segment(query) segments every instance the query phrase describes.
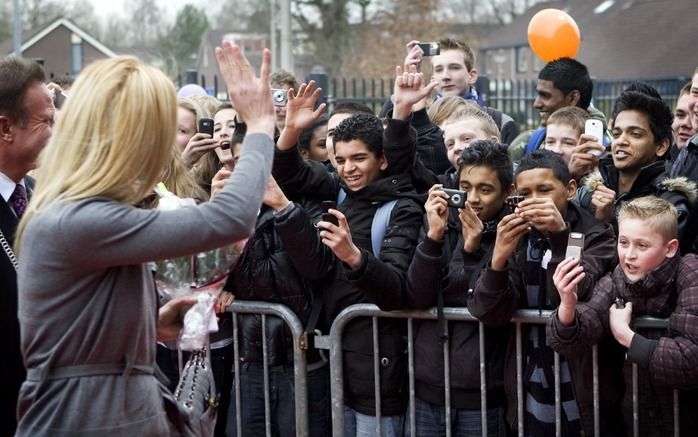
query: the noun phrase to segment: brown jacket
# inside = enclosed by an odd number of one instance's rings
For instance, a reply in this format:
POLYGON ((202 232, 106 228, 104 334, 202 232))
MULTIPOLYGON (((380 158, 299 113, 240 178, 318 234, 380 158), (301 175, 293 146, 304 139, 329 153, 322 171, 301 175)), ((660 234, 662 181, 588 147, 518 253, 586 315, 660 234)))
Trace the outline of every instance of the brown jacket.
MULTIPOLYGON (((646 316, 669 319, 668 330, 650 329, 641 330, 633 337, 623 369, 625 384, 623 408, 626 429, 630 433, 632 429, 632 392, 631 387, 632 363, 638 363, 640 411, 640 429, 643 436, 664 436, 673 434, 673 388, 680 388, 681 435, 698 435, 698 419, 695 414, 698 409, 698 356, 698 256, 690 254, 682 258, 678 256, 668 259, 639 282, 629 283, 620 266, 598 282, 589 301, 578 304, 574 324, 567 327, 562 325, 555 314, 548 323, 548 337, 552 348, 569 356, 589 354, 591 345, 612 337, 609 325, 609 308, 618 296, 633 304, 633 317, 646 316)), ((608 364, 600 354, 600 367, 608 364)))

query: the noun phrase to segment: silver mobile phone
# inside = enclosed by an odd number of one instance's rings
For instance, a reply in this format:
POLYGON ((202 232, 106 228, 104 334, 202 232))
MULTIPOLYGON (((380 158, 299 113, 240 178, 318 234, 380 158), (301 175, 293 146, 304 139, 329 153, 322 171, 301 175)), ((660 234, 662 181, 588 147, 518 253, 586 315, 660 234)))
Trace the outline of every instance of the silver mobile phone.
POLYGON ((575 258, 579 261, 581 259, 584 242, 584 234, 576 232, 571 232, 569 235, 565 258, 575 258))

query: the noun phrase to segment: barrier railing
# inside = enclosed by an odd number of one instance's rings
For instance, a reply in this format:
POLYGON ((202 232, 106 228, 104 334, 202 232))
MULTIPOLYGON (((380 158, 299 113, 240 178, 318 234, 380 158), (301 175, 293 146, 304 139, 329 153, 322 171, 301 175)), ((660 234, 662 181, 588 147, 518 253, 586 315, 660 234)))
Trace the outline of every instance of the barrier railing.
POLYGON ((234 361, 234 377, 237 436, 242 436, 241 424, 240 367, 238 325, 237 314, 257 314, 262 316, 261 328, 262 332, 263 368, 266 435, 271 436, 271 417, 269 393, 269 373, 266 331, 266 316, 270 315, 278 317, 284 321, 292 334, 293 340, 294 374, 294 397, 296 432, 296 436, 308 436, 307 379, 307 362, 306 357, 307 341, 303 325, 294 312, 284 305, 264 302, 246 301, 237 301, 228 308, 233 315, 234 361))
MULTIPOLYGON (((409 400, 409 434, 416 437, 415 411, 414 320, 437 320, 437 310, 382 311, 374 304, 358 304, 347 307, 335 318, 328 335, 314 337, 315 348, 329 350, 330 362, 331 407, 333 436, 342 437, 344 428, 344 407, 343 344, 342 335, 348 323, 359 317, 371 317, 373 329, 373 359, 374 385, 376 400, 376 435, 381 436, 380 405, 380 357, 378 347, 378 318, 406 319, 407 329, 409 400)), ((236 314, 258 314, 262 316, 262 326, 265 403, 266 435, 271 436, 270 424, 269 389, 266 336, 266 315, 278 316, 286 323, 293 336, 296 436, 308 436, 307 378, 306 353, 308 345, 303 326, 293 312, 281 304, 247 301, 236 301, 229 309, 233 314, 235 370, 235 403, 240 406, 238 329, 236 314)), ((522 325, 545 325, 553 311, 517 310, 511 320, 516 332, 516 359, 518 435, 522 437, 524 429, 523 351, 522 340, 522 325)), ((466 308, 447 308, 443 312, 446 323, 453 321, 479 323, 479 345, 482 437, 487 437, 487 396, 484 325, 471 315, 466 308)), ((451 378, 450 371, 449 346, 446 341, 443 346, 444 362, 444 381, 446 436, 451 437, 451 405, 450 392, 451 378)), ((593 373, 592 382, 594 425, 594 435, 600 435, 599 379, 597 346, 592 346, 593 373)), ((554 352, 555 416, 556 436, 561 436, 560 355, 554 352)), ((633 436, 640 437, 639 420, 638 375, 636 363, 632 365, 633 436)), ((633 327, 665 329, 669 320, 644 317, 633 319, 633 327)), ((674 436, 679 437, 679 390, 673 390, 674 436)), ((236 408, 238 437, 242 435, 240 408, 236 408)))
MULTIPOLYGON (((333 435, 339 437, 343 436, 344 424, 344 397, 342 349, 342 334, 348 323, 358 317, 371 317, 373 324, 374 366, 374 385, 376 396, 376 435, 381 436, 380 405, 380 380, 378 340, 378 318, 407 318, 408 351, 409 405, 409 429, 412 436, 416 436, 415 415, 414 350, 413 319, 437 320, 437 314, 435 309, 424 311, 383 311, 373 304, 357 304, 346 308, 336 317, 327 336, 316 337, 315 344, 317 348, 330 349, 330 367, 333 435)), ((553 311, 517 310, 511 320, 516 329, 516 361, 518 424, 518 436, 524 437, 524 409, 522 324, 546 324, 553 311)), ((479 344, 482 436, 487 437, 487 398, 484 325, 471 315, 467 308, 444 308, 444 317, 446 321, 473 322, 479 324, 479 344)), ((594 435, 600 435, 598 355, 597 346, 592 346, 593 374, 592 388, 594 419, 594 435)), ((554 355, 555 405, 555 420, 556 436, 561 436, 560 356, 556 351, 554 355)), ((445 407, 446 435, 450 437, 451 433, 450 376, 450 365, 444 365, 445 407)), ((633 363, 633 422, 634 436, 639 437, 639 421, 637 387, 637 365, 633 363)), ((642 317, 633 320, 633 325, 637 328, 666 328, 667 320, 642 317)), ((679 417, 678 390, 674 390, 674 435, 679 436, 679 417)), ((444 343, 444 363, 449 363, 449 345, 444 343)))

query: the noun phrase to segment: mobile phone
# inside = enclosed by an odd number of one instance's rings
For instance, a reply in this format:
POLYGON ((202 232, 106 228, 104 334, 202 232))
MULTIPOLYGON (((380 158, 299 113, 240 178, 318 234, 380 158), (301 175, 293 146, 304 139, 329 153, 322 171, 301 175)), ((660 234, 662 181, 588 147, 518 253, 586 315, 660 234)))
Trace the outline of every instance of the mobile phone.
POLYGON ((508 196, 506 199, 506 203, 508 210, 509 214, 513 214, 514 213, 516 208, 520 202, 524 200, 524 196, 520 195, 511 195, 513 196, 508 196))
POLYGON ((624 298, 620 296, 617 296, 614 301, 617 309, 621 309, 625 308, 625 305, 626 303, 624 298))
POLYGON ((198 130, 199 133, 205 133, 211 135, 211 137, 213 136, 213 132, 214 120, 210 118, 207 118, 203 117, 199 119, 198 130))
POLYGON ((271 90, 272 96, 272 102, 274 106, 277 106, 282 107, 286 106, 288 97, 287 96, 287 90, 281 89, 273 89, 271 90))
POLYGON ((566 251, 565 258, 576 258, 577 260, 581 259, 582 251, 584 243, 584 234, 576 232, 571 232, 568 237, 568 242, 566 251))
POLYGON ((420 48, 421 48, 423 52, 423 56, 435 56, 440 54, 440 46, 439 42, 428 42, 426 43, 422 43, 418 44, 420 48))
POLYGON ((463 208, 465 203, 467 199, 467 192, 453 189, 443 189, 441 190, 449 196, 446 200, 449 207, 454 208, 463 208))
MULTIPOLYGON (((594 136, 599 144, 603 144, 604 131, 602 122, 600 120, 592 119, 588 119, 585 123, 585 127, 584 132, 586 135, 590 135, 594 136)), ((589 153, 595 156, 601 156, 603 152, 598 150, 589 150, 588 154, 589 153)))
POLYGON ((56 109, 61 109, 62 107, 65 103, 67 96, 64 91, 58 91, 60 92, 56 92, 54 100, 54 105, 56 109))
POLYGON ((339 226, 338 218, 332 214, 328 212, 330 208, 331 209, 335 209, 337 205, 335 201, 327 200, 329 201, 323 201, 319 204, 322 210, 321 221, 324 221, 332 223, 336 226, 339 226))

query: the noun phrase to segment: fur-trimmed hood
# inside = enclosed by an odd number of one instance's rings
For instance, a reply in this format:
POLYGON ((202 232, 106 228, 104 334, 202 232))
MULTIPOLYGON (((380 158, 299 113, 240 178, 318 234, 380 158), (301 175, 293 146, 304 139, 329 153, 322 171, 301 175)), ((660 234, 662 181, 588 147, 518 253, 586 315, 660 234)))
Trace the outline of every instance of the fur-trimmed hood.
POLYGON ((667 191, 677 192, 683 194, 692 204, 698 196, 698 187, 696 183, 683 176, 677 177, 664 179, 661 183, 667 191))
MULTIPOLYGON (((668 178, 663 179, 660 184, 665 190, 679 193, 683 195, 692 203, 698 198, 698 185, 694 182, 685 177, 681 176, 680 177, 668 178)), ((587 190, 591 192, 595 191, 599 183, 603 183, 603 177, 598 168, 585 177, 582 183, 587 190)))

